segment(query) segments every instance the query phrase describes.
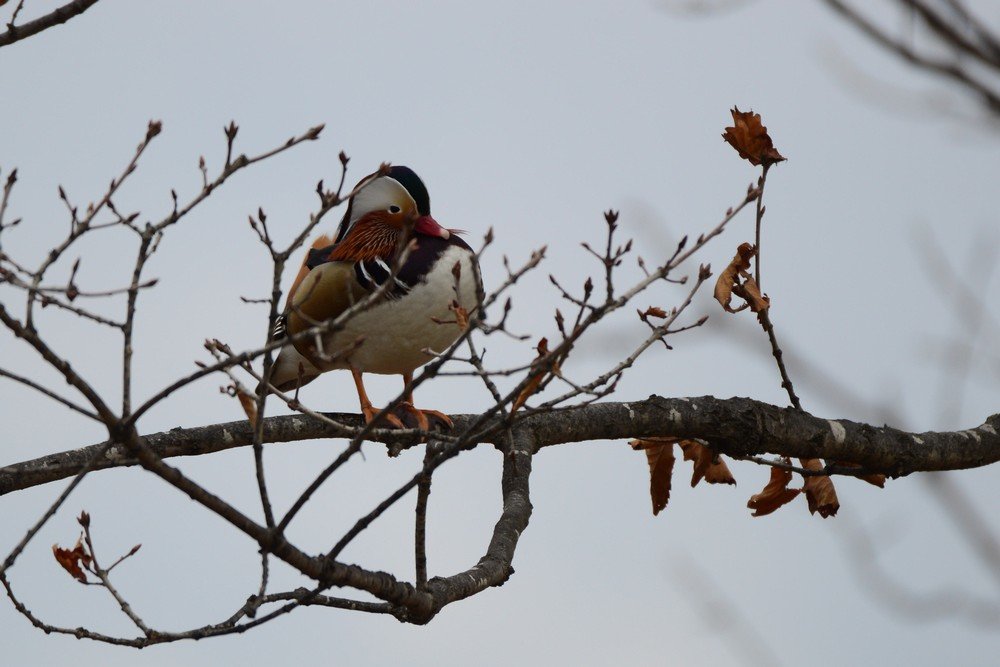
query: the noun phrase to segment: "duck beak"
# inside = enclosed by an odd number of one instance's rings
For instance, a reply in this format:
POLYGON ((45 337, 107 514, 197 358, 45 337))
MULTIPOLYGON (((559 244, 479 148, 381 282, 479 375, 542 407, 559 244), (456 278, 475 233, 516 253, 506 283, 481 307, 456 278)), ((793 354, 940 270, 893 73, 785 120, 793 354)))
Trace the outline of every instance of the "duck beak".
POLYGON ((451 234, 448 229, 441 227, 430 215, 417 217, 414 226, 414 230, 417 234, 421 234, 434 237, 439 237, 445 240, 449 239, 451 234))

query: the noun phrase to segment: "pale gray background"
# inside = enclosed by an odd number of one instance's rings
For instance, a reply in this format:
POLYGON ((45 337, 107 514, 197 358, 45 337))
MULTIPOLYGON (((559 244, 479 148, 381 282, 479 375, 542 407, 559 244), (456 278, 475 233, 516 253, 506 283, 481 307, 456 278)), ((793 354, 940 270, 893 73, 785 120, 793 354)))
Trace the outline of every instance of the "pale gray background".
MULTIPOLYGON (((11 211, 26 222, 5 237, 4 249, 33 262, 68 226, 56 185, 81 203, 98 195, 125 162, 152 117, 165 127, 118 204, 154 218, 167 212, 169 188, 190 194, 199 186, 198 155, 217 169, 223 154, 222 125, 237 120, 241 150, 254 153, 322 121, 325 137, 239 176, 167 237, 149 269, 162 283, 140 306, 136 392, 147 396, 206 357, 201 342, 216 336, 240 348, 261 342, 264 308, 240 303, 238 296, 263 296, 269 283, 268 261, 247 226, 246 215, 263 205, 276 232, 289 239, 304 223, 318 178, 336 179, 340 148, 352 156, 351 183, 385 160, 414 167, 429 185, 437 219, 478 239, 492 225, 498 240, 483 264, 487 283, 501 280, 500 253, 517 260, 547 243, 551 260, 516 292, 512 329, 550 336, 556 297, 544 274, 552 271, 577 285, 594 266, 577 244, 603 238, 602 209, 621 208, 622 231, 650 261, 664 254, 680 236, 709 229, 758 174, 719 138, 733 104, 759 111, 788 162, 771 170, 762 275, 805 409, 826 417, 878 420, 896 409, 901 427, 918 430, 972 427, 998 409, 996 338, 978 338, 967 383, 947 380, 941 365, 968 333, 929 274, 920 239, 928 238, 993 308, 999 136, 962 97, 886 57, 815 2, 767 0, 707 18, 692 18, 654 2, 146 2, 105 0, 77 20, 0 51, 0 169, 20 168, 11 211), (846 393, 817 380, 834 378, 846 393)), ((673 501, 664 515, 650 516, 645 460, 620 442, 564 446, 538 455, 532 480, 535 515, 522 539, 509 584, 448 608, 428 627, 406 627, 389 618, 307 608, 244 636, 132 650, 44 635, 0 603, 3 664, 152 665, 323 664, 501 665, 996 664, 1000 633, 958 615, 917 623, 883 607, 848 552, 858 526, 877 536, 881 564, 915 593, 956 592, 996 602, 998 581, 975 560, 918 477, 891 482, 885 490, 840 480, 841 516, 821 521, 798 502, 765 519, 751 519, 744 505, 768 478, 764 468, 735 463, 738 487, 688 489, 686 465, 677 466, 673 501)), ((148 473, 132 470, 92 474, 20 559, 10 575, 28 606, 54 623, 129 633, 128 623, 102 591, 77 585, 56 566, 48 547, 76 539, 75 513, 87 509, 105 561, 141 541, 143 550, 115 574, 119 587, 149 624, 170 630, 219 620, 239 606, 257 583, 254 545, 148 473)), ((704 330, 674 338, 675 352, 653 348, 621 386, 618 398, 709 394, 785 402, 763 335, 750 321, 728 322, 705 290, 691 315, 712 314, 704 330)), ((429 522, 431 574, 450 574, 476 562, 499 510, 499 456, 483 448, 436 475, 429 522)), ((292 536, 317 551, 416 469, 419 453, 388 461, 378 445, 328 484, 293 526, 292 536)), ((3 464, 101 440, 100 428, 2 381, 3 464)), ((118 378, 117 337, 48 315, 42 329, 90 380, 113 396, 118 378)), ((412 499, 407 499, 345 553, 347 559, 411 576, 412 499)), ((173 398, 141 421, 142 432, 239 419, 240 408, 209 378, 173 398)), ((266 459, 275 503, 282 509, 342 445, 322 442, 268 447, 266 459)), ((258 510, 249 449, 179 463, 183 470, 250 513, 258 510)), ((630 314, 579 347, 571 371, 581 380, 610 366, 644 330, 630 314)), ((0 498, 0 551, 6 552, 64 485, 59 483, 0 498)), ((123 286, 133 245, 109 238, 87 246, 80 277, 94 286, 123 286)), ((489 398, 476 383, 442 380, 420 389, 418 403, 453 412, 480 410, 489 398)), ((348 377, 336 373, 311 386, 304 397, 321 410, 354 410, 356 399, 348 377)), ((995 468, 954 475, 999 531, 995 468)), ((752 216, 744 215, 700 257, 721 271, 739 242, 752 239, 752 216)), ((24 345, 7 336, 0 343, 0 363, 62 385, 24 345)), ((528 360, 530 349, 491 340, 495 363, 528 360)), ((679 292, 660 286, 636 305, 672 306, 679 292)), ((371 385, 382 401, 398 386, 392 380, 371 385)), ((301 580, 279 570, 275 583, 296 586, 301 580)), ((38 13, 60 3, 28 3, 38 13)))

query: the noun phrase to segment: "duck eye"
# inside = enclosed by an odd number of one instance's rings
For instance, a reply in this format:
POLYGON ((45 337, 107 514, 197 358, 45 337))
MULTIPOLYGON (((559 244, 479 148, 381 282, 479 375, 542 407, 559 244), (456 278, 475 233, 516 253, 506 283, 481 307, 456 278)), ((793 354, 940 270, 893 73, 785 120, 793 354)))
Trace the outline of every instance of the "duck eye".
POLYGON ((391 205, 388 209, 388 210, 391 214, 395 214, 400 213, 401 209, 400 207, 395 205, 391 205))

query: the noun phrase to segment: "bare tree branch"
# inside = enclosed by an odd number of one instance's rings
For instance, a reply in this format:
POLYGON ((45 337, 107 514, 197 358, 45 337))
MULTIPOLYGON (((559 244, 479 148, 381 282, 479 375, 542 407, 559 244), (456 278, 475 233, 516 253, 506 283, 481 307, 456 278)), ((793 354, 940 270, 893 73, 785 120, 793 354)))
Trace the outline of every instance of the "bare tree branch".
MULTIPOLYGON (((638 402, 605 402, 557 410, 524 418, 517 425, 533 432, 539 447, 593 440, 612 440, 658 436, 690 437, 708 440, 719 452, 735 456, 751 456, 765 453, 800 458, 820 458, 857 463, 867 472, 883 472, 897 477, 919 471, 973 468, 1000 461, 1000 414, 991 416, 979 427, 953 432, 908 433, 886 426, 878 427, 842 419, 831 420, 745 398, 720 399, 712 397, 668 398, 654 396, 638 402)), ((70 477, 78 473, 97 450, 108 448, 102 459, 93 466, 95 470, 137 465, 137 461, 121 444, 101 443, 0 467, 0 495, 70 477)), ((252 428, 246 420, 186 429, 176 429, 142 437, 146 447, 160 457, 195 456, 252 445, 252 428)), ((343 436, 328 424, 300 414, 264 419, 264 443, 292 442, 343 436)), ((481 428, 474 442, 496 444, 501 442, 503 420, 496 419, 481 428)), ((370 440, 390 444, 412 444, 412 435, 383 430, 371 433, 370 440)), ((364 422, 359 414, 325 413, 337 423, 359 429, 364 422)), ((480 415, 452 415, 457 430, 462 430, 480 415)))
MULTIPOLYGON (((298 390, 269 392, 274 349, 306 340, 322 349, 325 334, 342 330, 350 318, 391 303, 389 290, 415 246, 405 232, 396 241, 387 280, 325 321, 309 319, 281 298, 285 268, 330 211, 356 198, 369 178, 344 195, 348 157, 342 153, 337 190, 316 186, 319 202, 286 249, 277 247, 262 206, 249 224, 271 259, 271 288, 264 341, 254 349, 237 353, 215 338, 204 345, 213 358, 136 405, 133 401, 133 331, 137 325, 137 302, 156 284, 142 275, 164 234, 239 171, 320 136, 320 125, 252 157, 234 151, 239 127, 232 121, 226 128, 225 162, 217 173, 199 159, 200 187, 184 202, 172 190, 172 205, 157 223, 136 224, 137 214, 120 213, 113 202, 162 125, 154 120, 124 169, 82 214, 60 187, 70 225, 35 271, 8 253, 0 254, 0 278, 27 306, 19 319, 12 304, 0 303, 0 324, 25 343, 83 397, 80 405, 36 381, 1 368, 1 374, 105 425, 106 442, 0 468, 0 495, 65 478, 73 479, 0 565, 0 580, 17 611, 42 630, 132 647, 243 632, 307 605, 388 614, 412 624, 429 623, 445 606, 505 582, 513 571, 513 558, 532 511, 529 481, 534 455, 545 447, 564 443, 664 436, 696 440, 703 465, 717 465, 721 454, 794 471, 815 482, 831 483, 821 476, 904 475, 917 471, 968 468, 1000 461, 1000 414, 974 429, 952 432, 912 434, 888 427, 817 418, 802 411, 787 374, 766 311, 762 320, 794 409, 744 399, 650 397, 636 402, 602 402, 649 347, 702 325, 683 319, 712 271, 704 264, 695 272, 681 266, 722 233, 741 212, 755 203, 759 249, 766 165, 757 184, 689 244, 687 235, 670 255, 622 269, 634 243, 617 239, 618 212, 606 211, 603 242, 582 247, 599 262, 604 286, 595 290, 594 275, 577 287, 550 276, 570 317, 554 310, 555 330, 532 345, 506 328, 511 288, 544 260, 545 248, 538 249, 517 270, 504 258, 507 279, 488 294, 477 274, 475 306, 457 300, 430 320, 440 326, 459 327, 446 350, 430 350, 419 374, 403 373, 405 388, 377 415, 363 395, 366 416, 321 413, 300 403, 298 390), (97 564, 87 514, 80 515, 87 543, 54 554, 79 582, 105 588, 140 635, 114 638, 95 629, 58 627, 40 619, 17 597, 9 576, 19 556, 87 474, 99 470, 138 464, 247 537, 260 555, 260 570, 247 597, 227 617, 183 631, 165 632, 148 626, 111 580, 110 571, 137 547, 105 569, 97 564), (427 563, 428 502, 432 476, 439 467, 480 444, 491 444, 503 454, 502 511, 483 555, 473 566, 449 576, 429 577, 427 563), (288 526, 317 490, 371 441, 386 443, 390 455, 425 442, 423 464, 402 483, 386 490, 374 507, 318 551, 293 543, 288 526), (122 332, 121 412, 70 363, 76 360, 35 327, 34 309, 51 303, 72 316, 122 332), (490 401, 479 414, 457 415, 448 431, 423 418, 421 428, 380 429, 418 385, 441 374, 445 364, 467 364, 489 392, 490 401), (140 436, 138 421, 149 409, 199 378, 217 374, 229 380, 223 390, 239 400, 249 420, 140 436), (672 307, 651 306, 637 312, 648 333, 602 375, 583 377, 566 363, 577 344, 616 313, 663 284, 687 286, 672 307), (345 548, 412 491, 416 497, 412 579, 340 560, 345 548), (139 238, 125 288, 106 290, 81 289, 76 282, 80 259, 71 266, 65 288, 49 274, 81 237, 101 228, 139 238), (340 437, 348 440, 291 503, 283 516, 275 515, 266 482, 264 444, 340 437), (247 445, 253 449, 260 509, 243 510, 166 461, 171 457, 201 455, 247 445), (520 343, 517 360, 501 368, 487 369, 473 335, 486 337, 502 332, 520 343), (280 561, 313 582, 311 588, 271 591, 271 568, 280 561), (74 299, 106 295, 113 304, 124 300, 120 322, 90 311, 74 299), (277 341, 271 334, 282 312, 303 316, 309 327, 277 341), (278 399, 301 414, 266 418, 266 401, 278 399), (554 382, 571 388, 555 398, 535 400, 554 382), (803 458, 802 468, 769 460, 761 455, 803 458), (504 307, 499 321, 487 321, 486 310, 499 301, 504 307), (243 386, 244 372, 265 388, 255 395, 243 386), (346 598, 327 594, 331 588, 350 588, 346 598), (75 557, 98 579, 92 582, 76 565, 75 557), (372 596, 374 603, 351 599, 357 594, 372 596), (263 357, 260 373, 250 364, 263 357), (503 391, 493 380, 507 378, 503 391), (455 356, 467 346, 469 357, 455 356)), ((371 336, 366 334, 320 352, 317 358, 334 366, 371 336)), ((0 201, 0 231, 17 223, 3 220, 17 174, 11 170, 0 201)), ((452 297, 460 295, 462 263, 456 263, 452 297)), ((986 54, 977 41, 965 47, 986 54)))
POLYGON ((39 18, 15 27, 14 22, 16 14, 7 25, 7 31, 0 34, 0 47, 6 46, 39 33, 47 29, 64 23, 81 14, 97 3, 99 0, 74 0, 39 18))
POLYGON ((1000 116, 1000 80, 1000 50, 997 50, 996 36, 991 34, 980 21, 967 19, 972 14, 959 2, 948 2, 956 11, 956 18, 950 21, 944 15, 933 10, 929 3, 912 0, 897 0, 902 10, 915 11, 925 22, 937 38, 937 46, 952 50, 956 55, 950 60, 926 53, 877 23, 859 9, 842 0, 823 0, 826 4, 877 44, 917 68, 949 80, 980 98, 986 110, 994 117, 1000 116), (960 57, 961 53, 972 58, 994 76, 976 71, 964 64, 960 57), (972 43, 964 36, 962 27, 957 23, 972 26, 983 46, 972 43))

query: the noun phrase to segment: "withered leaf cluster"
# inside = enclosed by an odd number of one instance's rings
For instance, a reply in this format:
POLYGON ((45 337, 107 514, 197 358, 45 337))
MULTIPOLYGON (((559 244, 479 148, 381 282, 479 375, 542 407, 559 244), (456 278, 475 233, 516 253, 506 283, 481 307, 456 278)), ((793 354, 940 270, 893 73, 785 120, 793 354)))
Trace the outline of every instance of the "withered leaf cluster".
POLYGON ((753 313, 759 313, 769 308, 771 300, 766 295, 762 295, 756 282, 748 271, 751 265, 751 259, 757 254, 757 248, 749 243, 743 243, 738 247, 736 255, 730 263, 717 279, 714 292, 714 296, 728 313, 736 313, 749 307, 753 313), (742 299, 746 302, 735 309, 730 305, 733 294, 742 299))
MULTIPOLYGON (((93 561, 92 555, 88 552, 87 547, 84 543, 84 537, 82 533, 72 549, 63 549, 56 544, 52 545, 53 554, 58 563, 72 576, 82 583, 89 583, 83 568, 89 569, 93 561)), ((90 515, 84 510, 76 520, 85 531, 89 530, 90 522, 90 515)))
POLYGON ((693 469, 691 487, 696 486, 702 479, 711 484, 737 484, 724 460, 708 447, 696 440, 673 437, 652 437, 632 440, 630 444, 633 450, 645 450, 650 471, 650 491, 654 516, 663 510, 669 502, 673 469, 675 461, 673 450, 675 444, 681 448, 684 460, 693 461, 693 469))
POLYGON ((83 542, 82 534, 72 549, 64 549, 55 544, 52 545, 53 554, 58 563, 72 576, 81 583, 89 583, 83 568, 89 567, 92 561, 92 557, 88 552, 83 542))
POLYGON ((761 116, 752 111, 742 112, 735 106, 731 111, 734 123, 733 127, 726 127, 722 136, 739 154, 742 158, 747 160, 756 166, 762 165, 766 167, 786 159, 775 149, 766 127, 762 125, 761 116))
POLYGON ((736 482, 724 460, 716 452, 697 440, 683 439, 676 443, 681 447, 684 460, 693 461, 693 466, 691 486, 695 487, 702 479, 711 484, 728 484, 735 485, 736 482))
MULTIPOLYGON (((692 488, 703 479, 710 484, 737 484, 723 458, 705 444, 697 440, 665 436, 635 439, 629 442, 633 450, 645 452, 650 474, 650 494, 654 516, 660 513, 669 503, 673 471, 676 459, 673 449, 674 444, 681 448, 684 460, 693 461, 692 488)), ((760 492, 751 496, 747 504, 754 517, 765 516, 792 501, 801 494, 805 495, 810 513, 819 515, 824 518, 836 515, 840 506, 832 480, 827 476, 807 476, 801 488, 788 488, 794 476, 791 471, 780 467, 772 467, 769 482, 760 492)), ((802 468, 818 472, 824 468, 820 459, 801 459, 802 468)), ((791 465, 786 458, 784 464, 791 465)))
MULTIPOLYGON (((824 518, 836 515, 840 505, 832 480, 826 476, 811 476, 806 478, 802 489, 806 496, 810 513, 818 513, 824 518)), ((823 469, 823 463, 818 459, 801 459, 800 463, 804 469, 817 471, 823 469)))
POLYGON ((668 317, 668 313, 661 308, 656 306, 650 306, 644 311, 637 311, 641 320, 648 321, 648 318, 653 317, 664 319, 668 317))
POLYGON ((800 494, 801 489, 791 489, 787 488, 792 479, 792 472, 772 466, 769 482, 761 492, 753 495, 747 503, 747 507, 753 511, 752 516, 757 517, 769 514, 792 500, 800 494))
POLYGON ((650 473, 650 494, 654 516, 664 509, 669 501, 673 468, 676 460, 673 451, 672 443, 677 440, 673 438, 650 438, 632 440, 630 444, 634 450, 645 450, 650 473))
MULTIPOLYGON (((747 506, 754 511, 752 516, 763 516, 769 514, 792 500, 801 493, 805 494, 810 514, 819 514, 823 518, 835 516, 840 507, 834 484, 828 476, 809 476, 804 478, 803 487, 789 489, 788 485, 792 479, 792 471, 772 466, 770 480, 763 490, 751 498, 747 506)), ((818 459, 800 459, 801 468, 815 472, 823 470, 823 463, 818 459)), ((785 458, 784 463, 789 464, 789 460, 785 458)))
POLYGON ((72 549, 63 549, 56 544, 52 545, 53 554, 59 565, 78 581, 85 584, 94 583, 105 586, 109 586, 106 575, 118 565, 138 552, 142 545, 137 544, 104 571, 96 563, 90 529, 91 518, 88 512, 82 510, 76 522, 83 528, 83 532, 72 549), (96 576, 99 581, 91 582, 86 576, 87 571, 96 576))

